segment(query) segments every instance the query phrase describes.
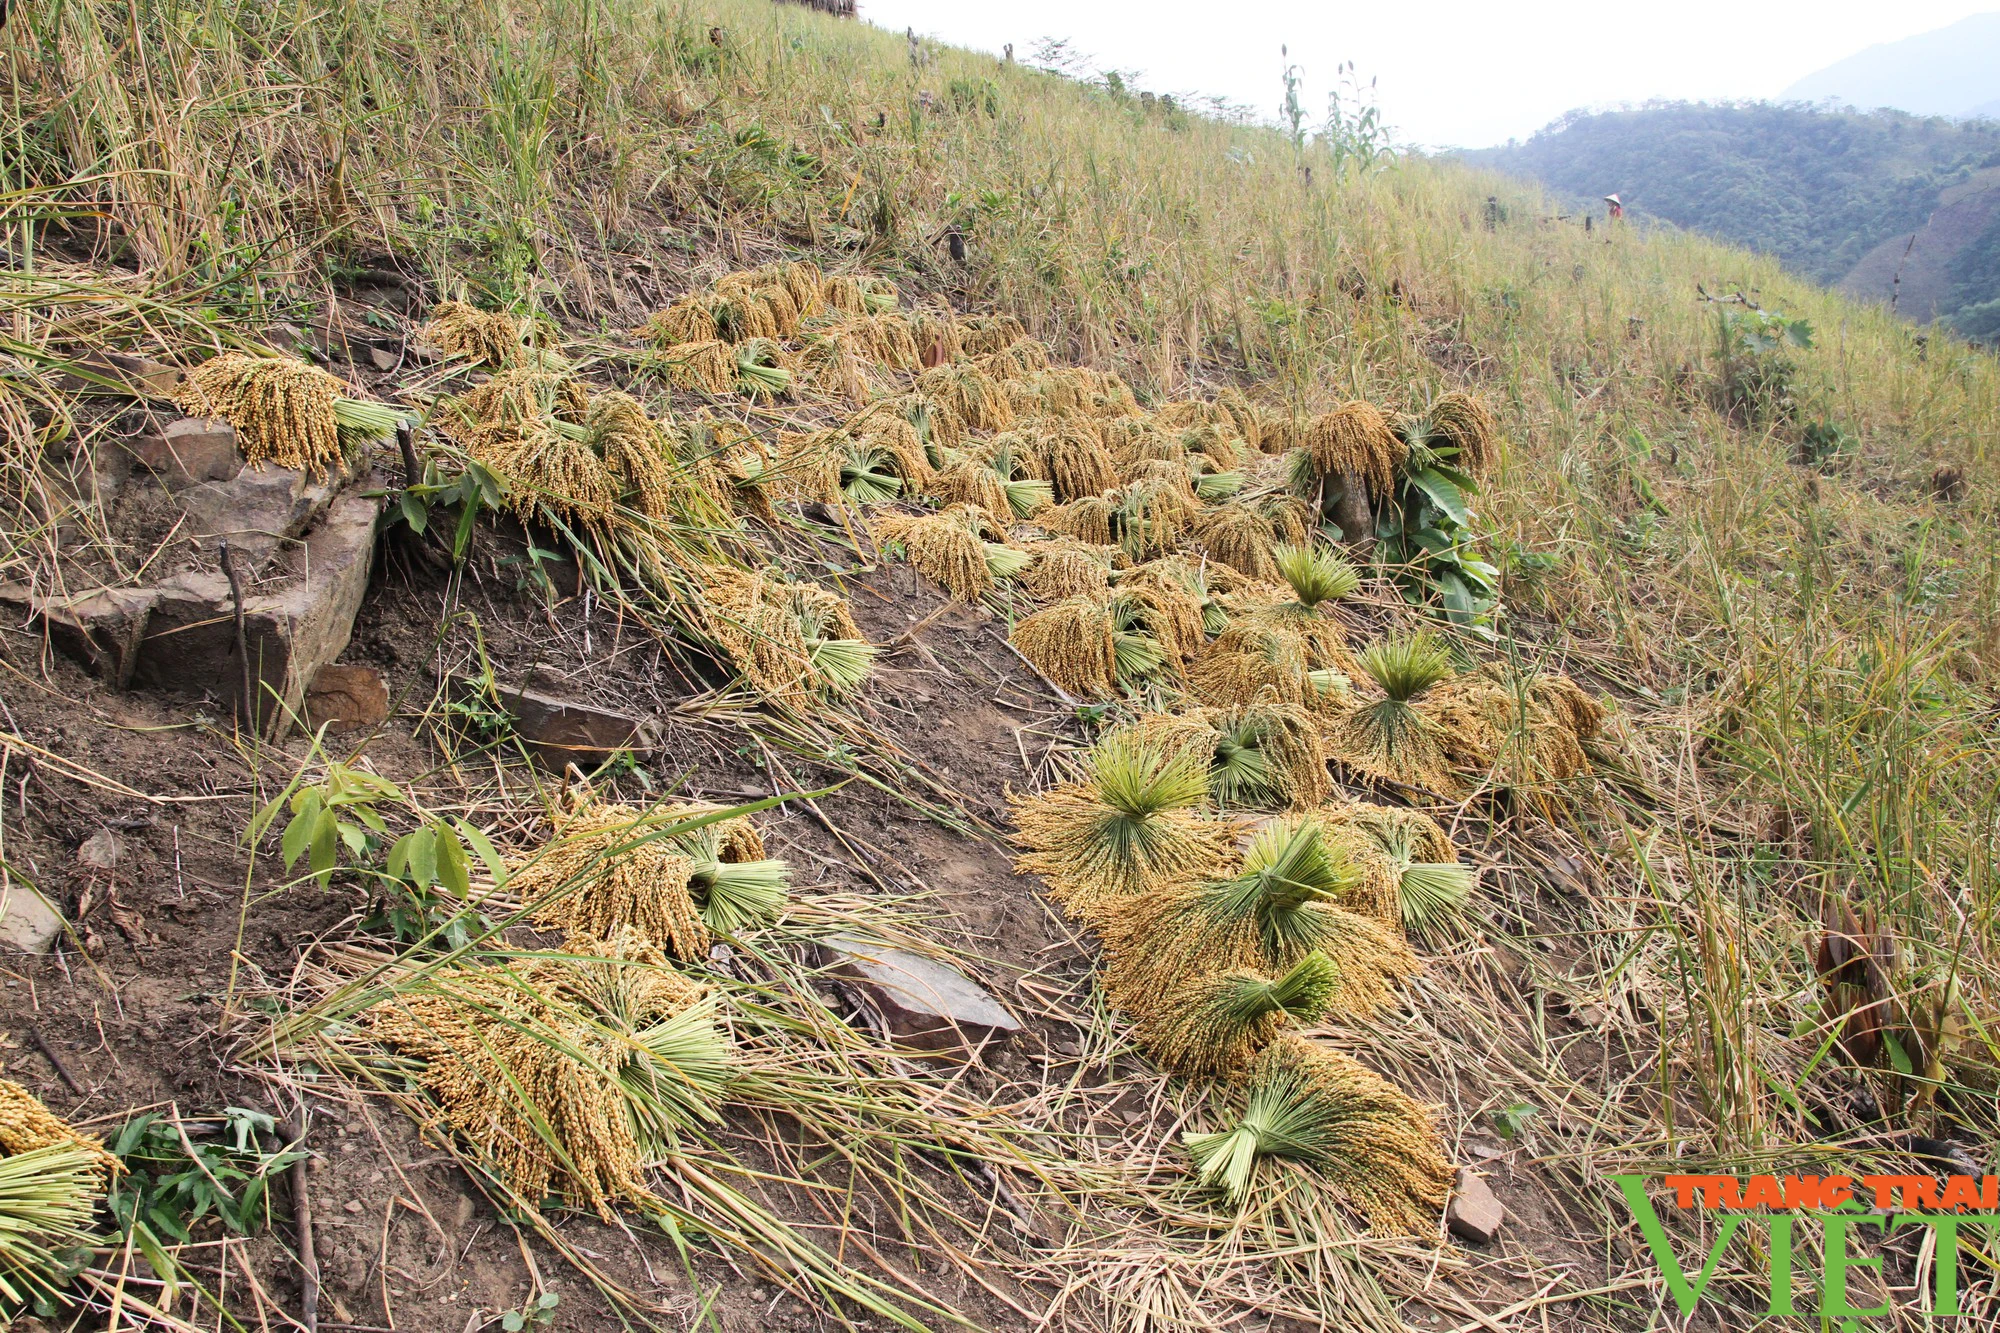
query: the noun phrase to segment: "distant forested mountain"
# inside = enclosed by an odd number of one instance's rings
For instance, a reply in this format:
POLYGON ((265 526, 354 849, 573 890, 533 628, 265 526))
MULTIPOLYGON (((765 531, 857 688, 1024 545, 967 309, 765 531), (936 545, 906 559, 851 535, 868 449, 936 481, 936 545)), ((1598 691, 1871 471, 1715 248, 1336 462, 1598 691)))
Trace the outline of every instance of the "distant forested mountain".
POLYGON ((2000 122, 1915 116, 1893 111, 1862 113, 1792 105, 1675 103, 1565 117, 1524 142, 1462 154, 1468 162, 1540 181, 1579 205, 1616 191, 1633 215, 1656 218, 1773 254, 1797 271, 1865 297, 1889 301, 1916 320, 1947 319, 1973 337, 2000 335, 2000 122))

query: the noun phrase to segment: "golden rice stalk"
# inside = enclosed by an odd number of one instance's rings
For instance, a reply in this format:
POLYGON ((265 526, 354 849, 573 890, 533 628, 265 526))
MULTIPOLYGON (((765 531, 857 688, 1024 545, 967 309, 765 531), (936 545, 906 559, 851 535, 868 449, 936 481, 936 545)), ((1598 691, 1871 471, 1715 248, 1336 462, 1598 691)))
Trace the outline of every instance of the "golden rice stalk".
POLYGON ((710 638, 724 649, 746 682, 768 697, 802 701, 821 695, 838 695, 855 689, 865 677, 872 651, 841 597, 813 585, 785 582, 772 571, 753 573, 716 566, 706 572, 704 615, 710 638), (844 646, 830 651, 828 644, 844 646))
POLYGON ((1041 473, 1051 481, 1058 501, 1068 502, 1102 494, 1118 484, 1115 462, 1096 432, 1077 422, 1045 420, 1038 423, 1032 434, 1040 460, 1041 473))
POLYGON ((958 322, 961 344, 965 355, 978 356, 990 354, 1026 337, 1027 331, 1021 321, 1012 315, 1000 314, 966 317, 958 322))
POLYGON ((507 884, 530 910, 530 919, 539 925, 610 941, 629 931, 675 958, 692 961, 705 958, 712 941, 689 887, 696 865, 684 852, 663 839, 644 840, 664 824, 632 805, 587 803, 552 817, 554 837, 544 848, 517 863, 507 884))
POLYGON ((662 956, 628 937, 608 946, 577 936, 564 951, 626 961, 603 964, 551 955, 502 967, 457 966, 444 969, 419 989, 404 990, 361 1014, 359 1022, 369 1038, 420 1064, 415 1079, 438 1105, 443 1119, 530 1208, 551 1195, 612 1222, 615 1201, 655 1212, 658 1203, 645 1181, 635 1118, 619 1078, 638 1053, 636 1034, 701 1004, 705 989, 672 973, 662 956))
POLYGON ((1102 430, 1103 442, 1120 467, 1141 458, 1173 458, 1185 455, 1178 442, 1159 429, 1150 419, 1143 417, 1126 417, 1104 423, 1102 430))
POLYGON ((1311 505, 1304 498, 1282 491, 1265 493, 1247 502, 1270 523, 1279 542, 1294 545, 1303 545, 1309 543, 1314 525, 1314 517, 1311 505))
POLYGON ((1305 709, 1266 697, 1252 704, 1231 708, 1199 707, 1180 714, 1145 714, 1128 726, 1170 747, 1198 752, 1209 774, 1211 797, 1219 809, 1254 807, 1301 810, 1316 810, 1332 792, 1326 757, 1314 717, 1305 709))
POLYGON ((1128 384, 1115 372, 1101 371, 1090 368, 1079 368, 1075 373, 1087 391, 1089 408, 1094 416, 1104 419, 1111 419, 1135 416, 1141 412, 1136 396, 1128 384))
POLYGON ((543 361, 529 361, 505 369, 453 399, 443 427, 448 434, 469 448, 485 433, 516 434, 529 426, 552 421, 580 425, 587 414, 589 397, 583 382, 565 368, 543 361))
POLYGON ((505 311, 486 312, 462 301, 443 301, 433 308, 430 320, 417 331, 417 340, 451 357, 461 358, 471 364, 483 364, 498 368, 512 364, 520 355, 526 341, 524 325, 505 311))
POLYGON ((1275 582, 1279 574, 1272 553, 1279 540, 1273 524, 1247 503, 1235 501, 1213 508, 1196 523, 1195 534, 1211 557, 1253 579, 1263 582, 1275 582))
POLYGON ((1233 873, 1225 868, 1198 882, 1182 882, 1116 901, 1099 922, 1108 961, 1103 980, 1106 995, 1125 1012, 1144 1018, 1171 1012, 1194 980, 1221 971, 1286 972, 1315 950, 1333 962, 1340 983, 1329 999, 1330 1011, 1365 1019, 1392 1003, 1401 982, 1421 969, 1399 930, 1353 912, 1341 902, 1357 883, 1356 871, 1308 818, 1275 819, 1256 833, 1233 873))
POLYGON ((1037 795, 1009 797, 1016 824, 1015 842, 1024 852, 1015 862, 1015 872, 1041 874, 1052 896, 1074 915, 1093 920, 1119 902, 1164 891, 1169 886, 1215 873, 1229 858, 1237 830, 1233 822, 1204 818, 1199 812, 1206 800, 1206 776, 1197 760, 1129 735, 1107 737, 1086 756, 1086 778, 1037 795))
POLYGON ((1215 402, 1227 415, 1236 433, 1249 449, 1256 452, 1264 452, 1264 419, 1257 408, 1240 389, 1231 386, 1221 390, 1215 402))
POLYGON ((1087 595, 1101 600, 1106 594, 1112 561, 1112 548, 1092 545, 1069 539, 1058 538, 1024 543, 1034 559, 1020 578, 1021 588, 1036 601, 1052 601, 1077 595, 1087 595))
POLYGON ((877 539, 901 543, 911 567, 945 588, 955 600, 975 604, 995 587, 986 559, 985 544, 977 533, 958 517, 939 515, 888 515, 877 521, 875 528, 877 539))
POLYGON ((665 349, 718 340, 718 333, 715 318, 706 299, 696 296, 687 296, 649 317, 636 331, 636 337, 656 348, 665 349))
POLYGON ((670 384, 677 388, 718 396, 730 393, 736 387, 737 363, 734 349, 729 342, 720 339, 680 344, 664 354, 660 363, 670 384))
POLYGON ((1253 625, 1267 625, 1289 630, 1301 636, 1306 648, 1308 670, 1332 669, 1353 680, 1361 673, 1361 666, 1351 650, 1344 625, 1330 613, 1330 608, 1305 607, 1288 597, 1257 608, 1245 619, 1253 625))
POLYGON ((1359 477, 1372 497, 1385 497, 1393 492, 1397 470, 1406 451, 1380 410, 1364 400, 1352 400, 1335 409, 1311 418, 1304 427, 1303 443, 1319 476, 1326 477, 1350 474, 1359 477))
POLYGON ((1449 461, 1452 466, 1476 475, 1489 471, 1498 460, 1500 433, 1497 418, 1483 400, 1461 391, 1453 391, 1439 397, 1425 414, 1433 431, 1444 442, 1458 451, 1449 461))
POLYGON ((1507 787, 1569 781, 1589 771, 1590 763, 1582 743, 1594 736, 1606 713, 1566 677, 1555 673, 1536 673, 1523 681, 1498 664, 1490 664, 1432 687, 1417 702, 1422 716, 1434 726, 1445 764, 1474 781, 1493 781, 1507 787))
POLYGON ((470 449, 473 457, 509 483, 508 500, 513 509, 526 513, 542 502, 567 518, 589 522, 608 519, 622 491, 617 478, 587 442, 545 420, 484 434, 470 449))
POLYGON ((1347 684, 1333 669, 1312 667, 1306 637, 1290 626, 1252 621, 1233 624, 1218 635, 1187 669, 1189 690, 1204 704, 1223 707, 1246 706, 1266 696, 1278 702, 1300 706, 1316 713, 1336 713, 1347 704, 1347 684))
POLYGON ((1116 539, 1113 523, 1114 505, 1110 500, 1100 496, 1084 496, 1067 503, 1045 507, 1036 514, 1034 522, 1049 532, 1066 536, 1083 543, 1102 546, 1112 545, 1116 539))
POLYGON ((636 507, 650 518, 664 520, 686 512, 686 498, 678 490, 686 481, 674 464, 663 430, 647 416, 642 405, 628 394, 611 390, 591 398, 584 421, 592 444, 610 471, 637 500, 636 507))
POLYGON ((920 310, 911 315, 913 339, 919 352, 919 364, 926 367, 938 365, 964 358, 965 353, 957 324, 947 312, 920 310))
POLYGON ((948 363, 923 372, 917 381, 917 390, 944 407, 970 428, 982 430, 1004 430, 1013 423, 1013 415, 1004 392, 994 379, 967 363, 948 363))
POLYGON ((1322 1183, 1365 1217, 1372 1232, 1429 1239, 1435 1235, 1454 1175, 1435 1130, 1436 1115, 1348 1056, 1285 1032, 1259 1055, 1246 1074, 1246 1106, 1237 1122, 1225 1131, 1184 1136, 1199 1178, 1245 1211, 1255 1199, 1297 1198, 1322 1183))
POLYGON ((1393 843, 1404 847, 1419 861, 1439 863, 1457 861, 1458 851, 1448 834, 1436 820, 1419 810, 1344 800, 1323 805, 1314 816, 1327 828, 1346 826, 1360 830, 1386 851, 1393 843))
POLYGON ((237 430, 240 448, 251 463, 265 461, 323 476, 341 464, 343 458, 334 410, 342 383, 332 375, 296 358, 255 356, 229 351, 212 358, 187 373, 173 393, 174 403, 191 416, 224 418, 237 430))
POLYGON ((1023 378, 1048 370, 1050 365, 1050 355, 1047 345, 1033 338, 1022 338, 994 351, 975 358, 973 364, 986 374, 996 380, 1023 378))
POLYGON ((1116 644, 1117 622, 1108 600, 1088 595, 1073 596, 1017 622, 1008 641, 1047 678, 1068 694, 1084 697, 1100 697, 1113 691, 1117 677, 1116 644))
POLYGON ((903 418, 885 412, 856 418, 845 428, 854 439, 887 455, 897 476, 903 479, 905 494, 923 491, 934 472, 921 437, 915 427, 903 418))
POLYGON ((1311 1026, 1323 1017, 1337 992, 1338 980, 1330 960, 1315 950, 1279 978, 1244 969, 1195 978, 1177 1006, 1141 1021, 1136 1034, 1141 1045, 1163 1069, 1188 1077, 1227 1078, 1237 1074, 1293 1020, 1311 1026))
POLYGON ((1238 466, 1242 458, 1242 452, 1231 425, 1206 422, 1183 427, 1174 436, 1186 453, 1202 455, 1210 459, 1219 470, 1227 470, 1238 466))
POLYGON ((104 1150, 99 1139, 80 1134, 52 1112, 33 1094, 17 1083, 0 1077, 0 1156, 14 1156, 51 1147, 75 1148, 87 1153, 100 1169, 96 1189, 100 1193, 121 1168, 116 1158, 104 1150))
POLYGON ((1182 478, 1153 478, 1131 484, 1114 493, 1115 501, 1113 527, 1119 542, 1134 559, 1169 549, 1201 518, 1202 507, 1182 478))
POLYGON ((989 461, 974 455, 967 455, 949 463, 930 478, 927 488, 930 495, 942 502, 975 505, 992 513, 1008 513, 1010 508, 1004 481, 989 461))
POLYGON ((822 285, 822 295, 824 304, 827 309, 853 315, 865 315, 870 311, 859 280, 851 275, 826 275, 822 285))
POLYGON ((1305 434, 1303 423, 1291 410, 1280 407, 1260 406, 1257 410, 1262 452, 1269 456, 1282 456, 1302 446, 1305 434))
POLYGON ((1229 414, 1216 403, 1199 400, 1180 400, 1162 404, 1152 412, 1152 420, 1161 430, 1175 432, 1190 426, 1231 422, 1229 414))

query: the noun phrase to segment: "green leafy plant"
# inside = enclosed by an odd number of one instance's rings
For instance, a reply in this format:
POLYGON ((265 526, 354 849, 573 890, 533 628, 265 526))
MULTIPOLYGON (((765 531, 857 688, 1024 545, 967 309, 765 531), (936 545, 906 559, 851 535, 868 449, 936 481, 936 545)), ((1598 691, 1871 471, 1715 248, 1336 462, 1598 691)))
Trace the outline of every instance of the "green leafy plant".
POLYGON ((273 1133, 276 1124, 270 1115, 249 1108, 229 1107, 222 1112, 220 1127, 208 1121, 197 1126, 199 1137, 184 1125, 148 1111, 125 1124, 108 1146, 124 1167, 113 1183, 107 1205, 126 1235, 138 1241, 142 1231, 151 1240, 137 1245, 164 1278, 161 1240, 189 1244, 202 1221, 212 1218, 232 1235, 255 1236, 269 1220, 268 1189, 271 1178, 305 1155, 300 1151, 281 1149, 269 1152, 259 1146, 256 1135, 273 1133))
POLYGON ((560 1296, 552 1291, 544 1291, 532 1301, 517 1310, 506 1311, 500 1317, 500 1326, 504 1333, 520 1333, 524 1330, 545 1327, 552 1323, 555 1312, 560 1304, 560 1296))
POLYGON ((1475 516, 1470 503, 1480 489, 1471 474, 1454 465, 1457 448, 1445 443, 1428 417, 1420 414, 1398 420, 1396 430, 1409 452, 1397 477, 1393 497, 1377 512, 1378 559, 1397 572, 1407 596, 1414 600, 1436 594, 1450 620, 1469 627, 1484 621, 1497 602, 1500 572, 1475 549, 1475 516))
POLYGON ((425 461, 423 480, 407 487, 399 499, 394 515, 420 536, 428 532, 437 511, 454 511, 450 549, 454 562, 462 562, 469 550, 478 517, 482 511, 498 511, 506 495, 505 483, 489 469, 473 459, 465 459, 461 471, 448 479, 442 477, 436 458, 425 461))
POLYGON ((339 865, 343 848, 351 861, 369 859, 390 831, 376 805, 384 801, 403 803, 403 793, 394 783, 363 769, 329 759, 322 782, 310 785, 292 784, 253 818, 249 835, 253 845, 286 809, 290 811, 281 839, 281 854, 288 873, 302 860, 324 886, 339 865))

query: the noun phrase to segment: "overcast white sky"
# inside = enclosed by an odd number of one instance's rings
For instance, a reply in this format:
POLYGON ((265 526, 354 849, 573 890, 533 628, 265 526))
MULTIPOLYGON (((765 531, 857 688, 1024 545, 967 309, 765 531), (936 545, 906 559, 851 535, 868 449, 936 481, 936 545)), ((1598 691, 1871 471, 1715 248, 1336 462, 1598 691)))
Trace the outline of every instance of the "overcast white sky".
POLYGON ((1867 46, 1911 36, 1996 7, 1993 0, 1901 0, 1683 0, 1671 5, 1593 0, 1453 0, 1367 5, 1306 0, 943 0, 861 0, 863 19, 900 32, 908 26, 946 42, 997 52, 1009 41, 1024 59, 1039 37, 1067 38, 1102 68, 1140 71, 1142 88, 1221 95, 1274 117, 1281 94, 1281 43, 1305 72, 1308 110, 1320 119, 1337 64, 1352 60, 1363 79, 1375 77, 1385 117, 1407 143, 1480 147, 1527 135, 1569 109, 1653 98, 1728 99, 1773 96, 1802 76, 1867 46))

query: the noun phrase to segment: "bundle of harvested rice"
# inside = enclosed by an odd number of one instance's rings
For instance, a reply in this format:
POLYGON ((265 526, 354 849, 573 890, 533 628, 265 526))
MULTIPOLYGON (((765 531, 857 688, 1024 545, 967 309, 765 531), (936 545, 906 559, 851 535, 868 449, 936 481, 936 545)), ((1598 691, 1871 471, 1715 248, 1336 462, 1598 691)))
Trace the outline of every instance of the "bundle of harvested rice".
POLYGON ((1113 575, 1119 596, 1133 599, 1136 625, 1159 642, 1169 662, 1178 669, 1207 647, 1207 589, 1200 572, 1178 556, 1139 565, 1113 575))
POLYGON ((1091 545, 1066 538, 1028 541, 1022 548, 1033 557, 1021 576, 1021 586, 1036 601, 1051 601, 1077 595, 1086 595, 1102 599, 1105 595, 1112 566, 1112 547, 1091 545))
POLYGON ((1047 345, 1033 338, 1022 338, 984 355, 975 357, 972 364, 995 380, 1007 380, 1031 376, 1049 369, 1050 355, 1047 345))
POLYGON ((1117 465, 1121 467, 1143 458, 1160 458, 1171 459, 1184 457, 1185 451, 1178 440, 1161 431, 1150 419, 1143 417, 1128 417, 1105 422, 1100 430, 1103 443, 1112 454, 1117 465))
POLYGON ((1290 610, 1316 616, 1322 607, 1346 598, 1360 586, 1360 571, 1333 548, 1322 545, 1298 546, 1282 544, 1273 550, 1272 557, 1281 577, 1293 594, 1290 610))
POLYGON ((882 278, 844 275, 829 275, 823 280, 823 296, 825 307, 856 316, 895 310, 900 302, 893 284, 882 278))
POLYGON ((960 341, 965 355, 974 356, 988 355, 1028 336, 1025 327, 1017 317, 1004 314, 965 317, 958 322, 960 341))
POLYGON ((771 698, 792 700, 851 693, 865 681, 875 654, 839 596, 815 585, 783 581, 773 570, 754 573, 718 567, 709 571, 705 597, 706 619, 712 639, 727 652, 746 682, 771 698))
POLYGON ((1447 765, 1468 777, 1512 787, 1568 781, 1590 771, 1584 744, 1596 735, 1606 711, 1564 675, 1550 672, 1514 673, 1501 664, 1490 664, 1436 685, 1421 701, 1422 714, 1434 725, 1447 765))
POLYGON ((678 344, 662 354, 656 364, 670 384, 678 388, 719 396, 731 392, 737 381, 737 360, 734 347, 724 340, 708 340, 678 344))
POLYGON ((553 840, 512 867, 508 884, 537 924, 603 940, 617 939, 628 931, 670 955, 687 961, 704 958, 712 942, 690 889, 695 863, 660 834, 674 822, 658 813, 620 804, 600 804, 586 796, 571 809, 552 812, 553 840))
POLYGON ((1200 707, 1178 715, 1153 714, 1140 717, 1130 726, 1169 745, 1187 749, 1200 756, 1208 773, 1212 800, 1220 808, 1317 809, 1332 791, 1325 751, 1313 716, 1302 707, 1266 697, 1250 704, 1228 708, 1200 707))
POLYGON ((750 271, 726 275, 716 280, 708 308, 714 316, 718 337, 737 343, 761 338, 770 339, 793 337, 798 331, 801 315, 797 305, 785 287, 770 280, 769 275, 750 271))
POLYGON ((1134 560, 1171 549, 1198 521, 1203 511, 1183 475, 1178 477, 1151 477, 1120 488, 1108 497, 1113 503, 1112 527, 1117 541, 1134 560))
POLYGON ((473 457, 507 482, 507 503, 518 512, 526 513, 543 504, 568 520, 598 523, 608 518, 620 498, 622 484, 590 444, 586 429, 546 419, 525 423, 517 428, 484 434, 471 449, 473 457))
POLYGON ((789 895, 790 869, 783 860, 768 857, 762 835, 747 816, 716 818, 726 807, 697 801, 667 805, 658 812, 662 820, 684 821, 705 818, 714 821, 692 830, 673 834, 669 841, 694 864, 690 883, 705 925, 715 934, 736 935, 752 927, 775 923, 789 895))
POLYGON ((1067 693, 1094 698, 1110 693, 1117 683, 1116 622, 1106 597, 1085 594, 1069 597, 1016 623, 1008 641, 1045 677, 1067 693))
POLYGON ((1238 436, 1251 451, 1262 452, 1265 446, 1263 425, 1264 417, 1241 390, 1232 386, 1224 389, 1217 396, 1216 403, 1228 417, 1238 436))
POLYGON ((1310 817, 1287 817, 1270 821, 1254 835, 1236 874, 1162 888, 1118 900, 1101 924, 1109 960, 1103 979, 1107 995, 1126 1012, 1145 1017, 1175 1008, 1190 981, 1219 971, 1244 970, 1274 974, 1287 971, 1315 949, 1333 961, 1340 982, 1329 1004, 1340 1013, 1367 1018, 1392 1002, 1399 983, 1420 969, 1400 933, 1339 904, 1356 885, 1356 870, 1310 817))
POLYGON ((1202 516, 1195 526, 1194 533, 1212 558, 1254 579, 1274 583, 1280 576, 1272 553, 1278 537, 1272 523, 1247 503, 1233 502, 1219 506, 1202 516))
POLYGON ((804 387, 827 396, 838 396, 857 406, 865 405, 875 397, 875 390, 866 368, 866 359, 853 340, 840 334, 823 332, 802 334, 802 349, 797 358, 798 378, 804 387))
POLYGON ((635 499, 637 508, 649 517, 662 520, 687 514, 691 497, 683 491, 686 478, 676 466, 664 430, 647 416, 643 407, 628 394, 612 391, 594 396, 587 407, 584 424, 592 445, 612 474, 635 499))
POLYGON ((1241 1209, 1255 1197, 1292 1195, 1321 1181, 1365 1216, 1372 1231, 1429 1238, 1449 1195, 1452 1168, 1442 1153, 1434 1126, 1434 1114, 1351 1058, 1295 1036, 1281 1035, 1253 1063, 1245 1080, 1247 1095, 1242 1115, 1229 1130, 1184 1136, 1198 1179, 1241 1209))
POLYGON ((1090 495, 1042 509, 1036 515, 1035 523, 1048 531, 1091 545, 1110 546, 1115 542, 1113 502, 1102 496, 1090 495))
POLYGON ((638 339, 660 349, 667 349, 719 340, 716 320, 707 300, 697 296, 687 296, 649 317, 635 332, 638 339))
POLYGON ((337 410, 341 380, 296 358, 255 356, 232 352, 217 355, 186 373, 172 396, 177 406, 192 416, 224 418, 236 429, 240 448, 251 463, 266 461, 322 476, 341 465, 343 458, 337 410))
POLYGON ((934 471, 930 456, 916 427, 904 418, 886 413, 864 413, 849 422, 845 430, 855 439, 881 451, 887 455, 894 473, 902 480, 905 493, 918 493, 926 487, 934 471))
POLYGON ((1303 446, 1317 475, 1322 478, 1357 477, 1374 497, 1390 495, 1406 450, 1381 411, 1364 400, 1353 400, 1307 421, 1303 433, 1303 446))
POLYGON ((669 1148, 676 1136, 715 1119, 729 1072, 729 1047, 709 1012, 705 988, 674 973, 660 953, 627 936, 610 945, 577 936, 558 954, 532 955, 497 967, 455 965, 385 998, 360 1016, 361 1033, 415 1065, 412 1076, 437 1105, 447 1126, 472 1146, 486 1169, 511 1192, 515 1206, 532 1212, 552 1195, 569 1206, 590 1208, 609 1224, 617 1201, 655 1212, 659 1204, 644 1181, 645 1139, 669 1148))
POLYGON ((1427 707, 1427 693, 1449 680, 1453 672, 1447 647, 1431 635, 1421 633, 1375 641, 1358 658, 1361 671, 1378 689, 1382 697, 1358 703, 1335 719, 1326 731, 1329 749, 1339 760, 1366 774, 1434 791, 1450 791, 1455 785, 1445 747, 1447 730, 1427 707))
POLYGON ((1015 862, 1016 873, 1042 874, 1051 894, 1072 914, 1093 919, 1132 895, 1149 895, 1213 873, 1227 861, 1237 832, 1234 823, 1205 818, 1199 813, 1207 798, 1207 776, 1198 759, 1131 734, 1107 736, 1085 757, 1085 778, 1036 795, 1010 798, 1016 825, 1015 842, 1024 852, 1015 862))
POLYGON ((972 365, 960 362, 942 365, 925 371, 919 376, 916 387, 919 392, 947 409, 968 427, 980 430, 1004 430, 1013 423, 1012 410, 1003 391, 995 380, 972 365))
POLYGON ((1233 624, 1219 634, 1188 668, 1188 685, 1194 696, 1209 706, 1245 706, 1267 696, 1283 703, 1301 705, 1316 712, 1332 712, 1347 703, 1348 681, 1335 670, 1312 667, 1307 640, 1296 628, 1252 621, 1233 624))
POLYGON ((1241 461, 1242 451, 1232 425, 1226 423, 1226 418, 1224 423, 1204 422, 1182 427, 1172 437, 1187 454, 1207 457, 1220 469, 1234 468, 1241 461))
POLYGON ((926 486, 929 494, 943 503, 974 505, 993 513, 1009 513, 1013 508, 1005 481, 988 459, 968 452, 933 474, 926 486))
POLYGON ((1044 418, 1027 424, 1021 435, 1032 444, 1031 452, 1038 462, 1034 474, 1049 479, 1057 499, 1065 502, 1103 494, 1118 483, 1116 464, 1096 431, 1081 422, 1044 418))
POLYGON ((792 385, 791 358, 775 340, 768 338, 753 338, 739 343, 733 354, 737 388, 748 397, 769 398, 789 393, 792 385))
POLYGON ((961 514, 891 515, 878 520, 874 528, 878 540, 900 543, 911 567, 939 584, 956 600, 973 604, 993 590, 994 580, 988 565, 985 542, 961 514))
POLYGON ((447 300, 432 309, 430 320, 417 331, 417 341, 434 348, 449 357, 460 358, 471 364, 483 364, 498 368, 510 365, 518 358, 527 342, 527 326, 505 311, 486 312, 463 301, 447 300))
POLYGON ((1143 1047, 1164 1069, 1189 1077, 1234 1077, 1291 1022, 1313 1024, 1325 1015, 1339 986, 1336 972, 1326 956, 1314 950, 1278 978, 1247 970, 1226 971, 1195 979, 1177 1005, 1141 1020, 1136 1034, 1143 1047))
POLYGON ((821 337, 849 343, 863 357, 896 371, 917 371, 924 365, 911 321, 900 314, 891 313, 865 316, 847 316, 827 324, 808 337, 821 337))
POLYGON ((0 1078, 0 1321, 39 1304, 54 1307, 76 1253, 98 1242, 92 1221, 119 1163, 94 1140, 78 1134, 20 1085, 0 1078))
POLYGON ((1295 545, 1307 544, 1311 536, 1315 521, 1312 509, 1307 501, 1285 490, 1273 490, 1246 497, 1245 502, 1270 523, 1279 541, 1295 545))
POLYGON ((1500 434, 1497 418, 1482 400, 1459 390, 1440 396, 1422 415, 1424 443, 1435 453, 1440 446, 1449 451, 1445 460, 1452 466, 1475 475, 1489 471, 1498 460, 1500 434))

